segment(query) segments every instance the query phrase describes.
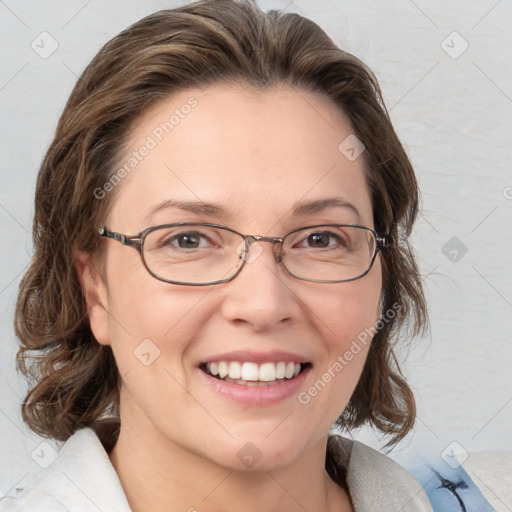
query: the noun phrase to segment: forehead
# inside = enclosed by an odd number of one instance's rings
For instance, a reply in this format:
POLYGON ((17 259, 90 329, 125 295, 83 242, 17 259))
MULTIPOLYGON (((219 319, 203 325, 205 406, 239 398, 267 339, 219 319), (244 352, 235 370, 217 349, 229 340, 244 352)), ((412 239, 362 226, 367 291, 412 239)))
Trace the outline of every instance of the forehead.
POLYGON ((239 87, 218 85, 206 88, 182 91, 152 106, 134 123, 128 142, 129 149, 119 166, 132 160, 133 166, 122 181, 112 211, 112 222, 130 223, 130 230, 146 227, 143 219, 156 205, 167 200, 208 202, 222 205, 228 214, 241 222, 245 219, 267 219, 286 216, 297 203, 336 197, 355 204, 365 222, 371 222, 371 204, 363 171, 363 157, 350 161, 338 147, 352 132, 350 123, 329 99, 285 85, 262 91, 239 87))

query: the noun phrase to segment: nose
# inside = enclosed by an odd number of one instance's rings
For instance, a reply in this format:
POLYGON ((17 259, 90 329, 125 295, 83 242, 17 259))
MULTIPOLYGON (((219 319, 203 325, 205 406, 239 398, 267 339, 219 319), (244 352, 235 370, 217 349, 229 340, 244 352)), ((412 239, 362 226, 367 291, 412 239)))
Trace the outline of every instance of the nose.
POLYGON ((226 320, 239 324, 244 324, 256 331, 268 331, 289 324, 299 317, 300 311, 300 305, 291 280, 277 258, 276 244, 268 243, 262 240, 251 243, 244 267, 235 279, 223 285, 225 293, 221 308, 222 314, 226 320))

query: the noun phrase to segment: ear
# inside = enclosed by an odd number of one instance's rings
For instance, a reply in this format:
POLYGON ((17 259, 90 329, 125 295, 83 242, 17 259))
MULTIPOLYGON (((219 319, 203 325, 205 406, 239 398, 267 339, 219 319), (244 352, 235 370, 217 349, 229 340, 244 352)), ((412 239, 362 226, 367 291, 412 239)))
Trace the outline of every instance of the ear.
POLYGON ((75 256, 74 265, 86 302, 90 326, 94 336, 99 343, 103 345, 110 345, 110 335, 107 292, 107 286, 105 281, 96 267, 95 260, 90 254, 83 253, 79 253, 75 256))

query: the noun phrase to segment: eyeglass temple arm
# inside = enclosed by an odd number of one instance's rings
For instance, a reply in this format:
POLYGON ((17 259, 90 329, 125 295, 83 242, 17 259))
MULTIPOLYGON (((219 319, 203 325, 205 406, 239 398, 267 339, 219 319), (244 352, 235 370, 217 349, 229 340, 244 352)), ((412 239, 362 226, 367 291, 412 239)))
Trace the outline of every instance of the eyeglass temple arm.
POLYGON ((382 235, 384 236, 377 235, 376 237, 377 243, 377 247, 381 250, 389 248, 392 244, 392 237, 389 235, 382 235))
POLYGON ((104 228, 99 228, 98 231, 101 237, 113 239, 125 245, 130 246, 134 246, 140 250, 142 243, 142 239, 138 237, 129 237, 123 234, 118 233, 109 231, 104 228))

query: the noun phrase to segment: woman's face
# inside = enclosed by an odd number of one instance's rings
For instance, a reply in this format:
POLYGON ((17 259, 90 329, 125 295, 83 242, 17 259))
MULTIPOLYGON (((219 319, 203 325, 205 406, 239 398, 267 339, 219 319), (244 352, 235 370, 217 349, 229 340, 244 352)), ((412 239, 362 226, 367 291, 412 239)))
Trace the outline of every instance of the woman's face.
MULTIPOLYGON (((345 408, 362 371, 369 345, 358 341, 358 335, 376 323, 382 283, 379 255, 367 276, 351 282, 330 284, 302 281, 289 275, 274 258, 273 245, 264 241, 252 247, 249 261, 234 280, 223 284, 198 287, 169 284, 153 278, 144 267, 137 251, 105 238, 100 282, 95 290, 102 309, 89 298, 90 322, 98 342, 112 346, 122 380, 121 413, 122 426, 158 443, 168 442, 229 468, 275 468, 293 462, 325 440, 329 428, 345 408), (205 373, 205 363, 273 363, 279 373, 279 362, 308 363, 297 377, 259 385, 225 382, 205 373)), ((131 161, 120 183, 106 223, 109 230, 131 235, 153 225, 180 222, 210 222, 224 225, 243 233, 278 237, 297 227, 330 223, 361 224, 373 228, 372 205, 363 172, 363 158, 357 158, 341 144, 353 131, 329 100, 284 86, 258 94, 248 89, 214 86, 181 92, 151 108, 136 123, 130 137, 130 150, 119 166, 131 161), (339 199, 339 204, 318 204, 327 199, 339 199), (317 206, 296 211, 297 207, 313 203, 317 206)), ((248 375, 255 365, 247 365, 248 375)))

